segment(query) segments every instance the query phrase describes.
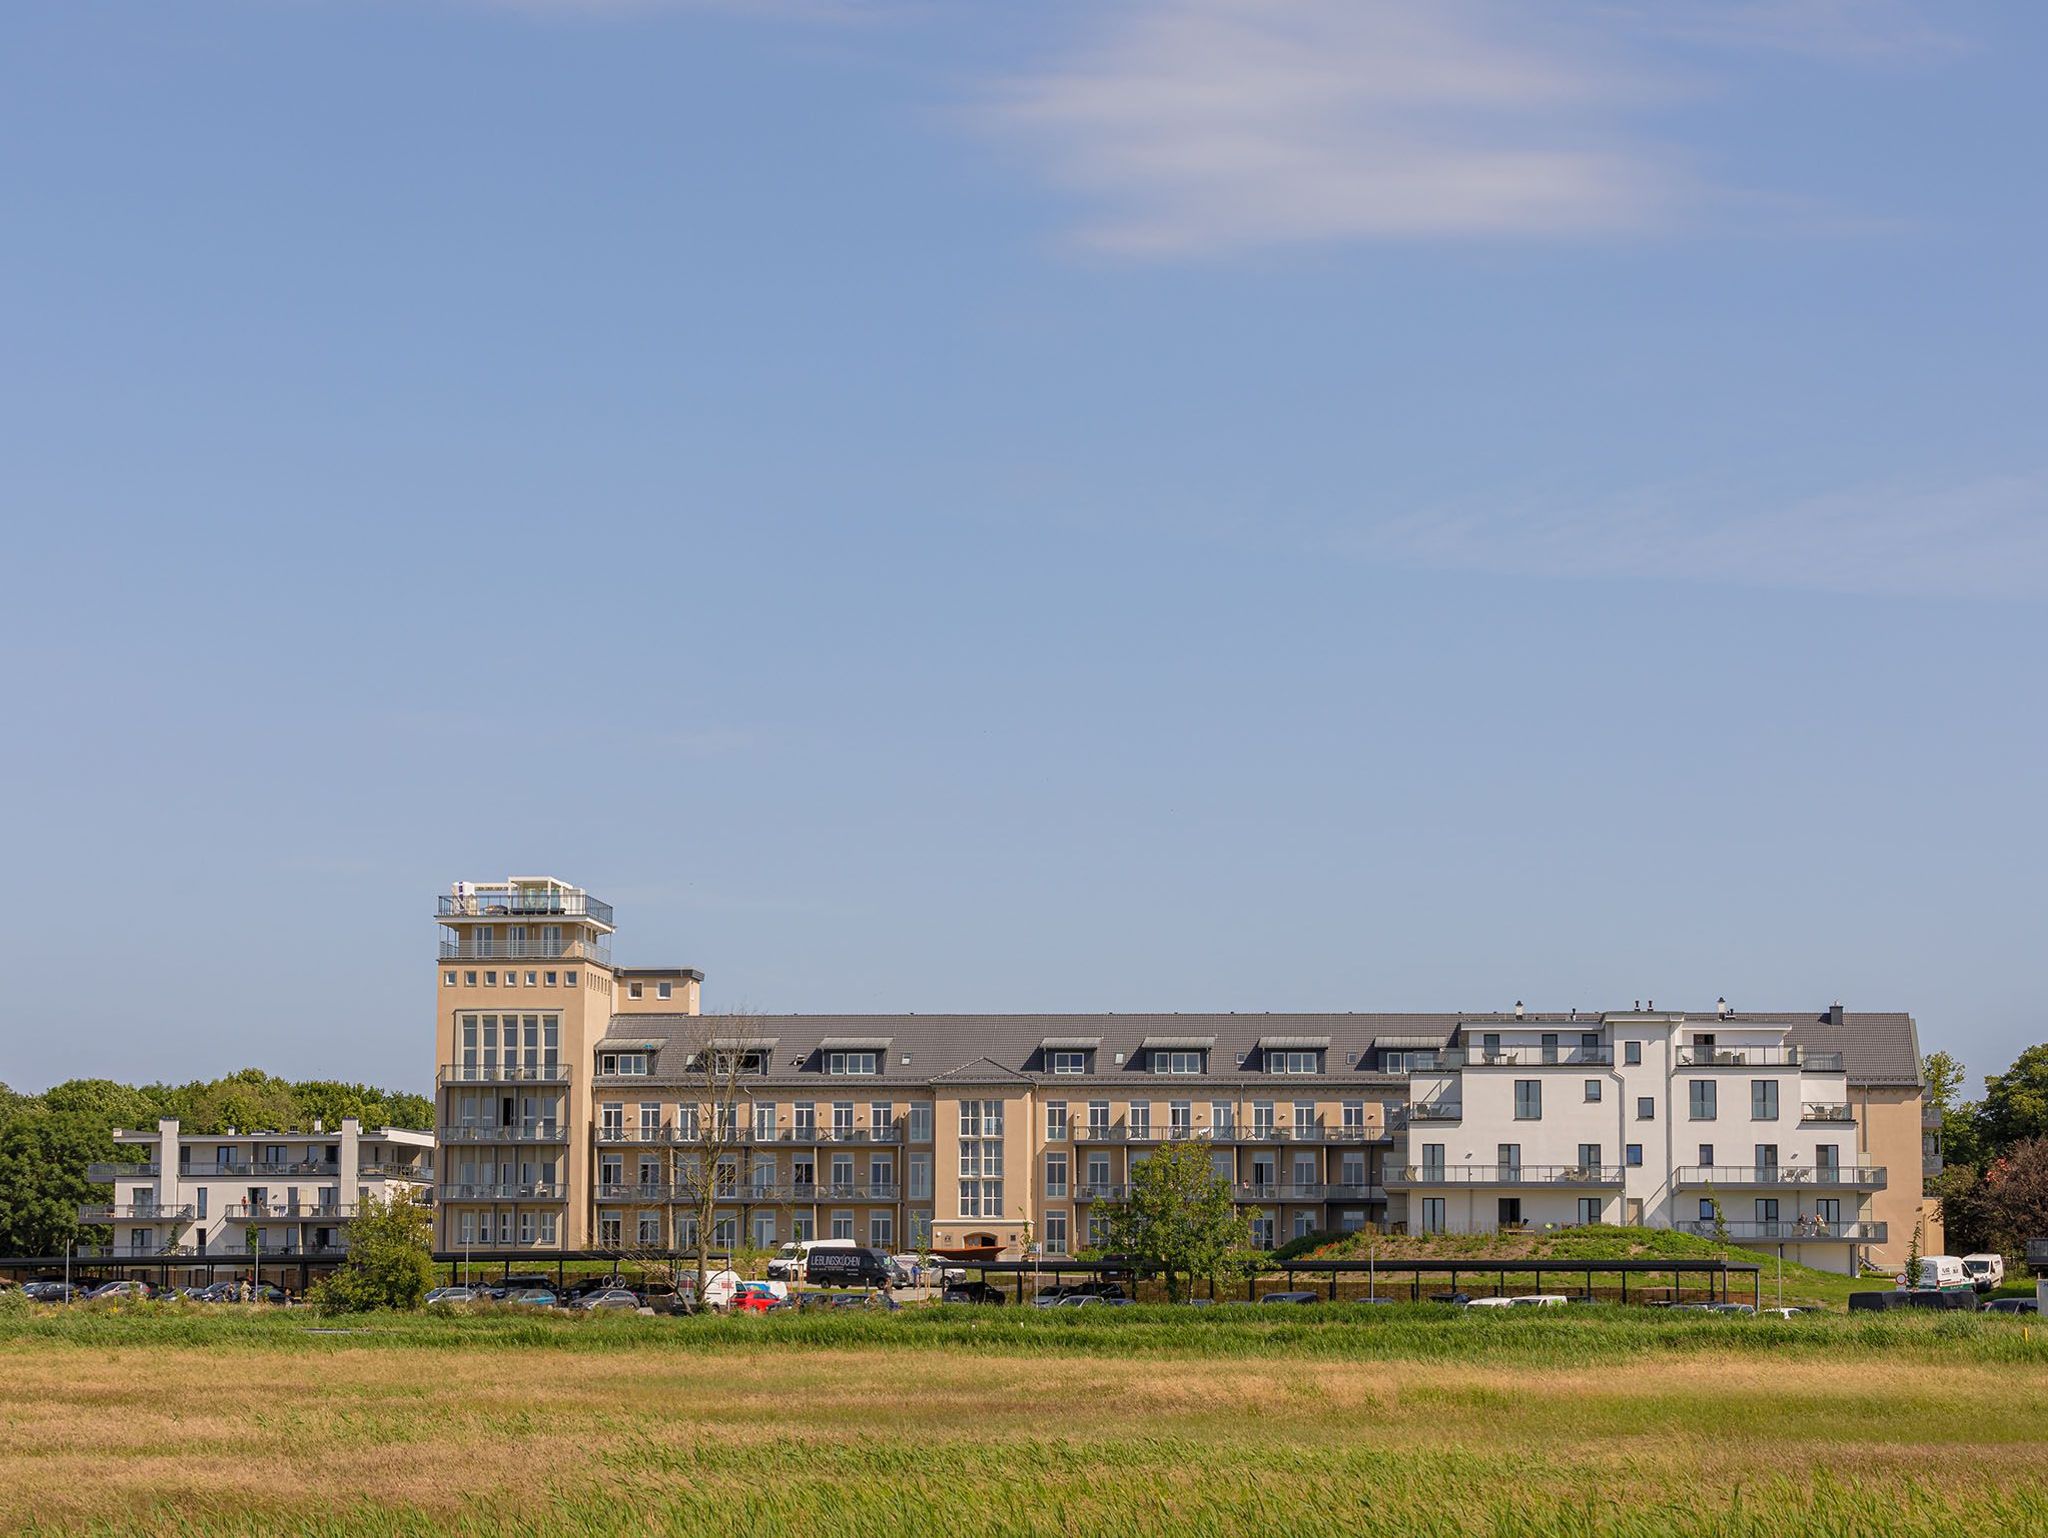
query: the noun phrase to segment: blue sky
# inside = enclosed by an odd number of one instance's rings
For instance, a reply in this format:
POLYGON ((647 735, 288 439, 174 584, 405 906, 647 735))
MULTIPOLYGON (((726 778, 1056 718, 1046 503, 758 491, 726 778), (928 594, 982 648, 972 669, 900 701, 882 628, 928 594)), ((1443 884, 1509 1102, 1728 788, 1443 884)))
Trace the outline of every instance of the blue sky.
POLYGON ((559 873, 619 905, 622 960, 703 967, 711 1005, 770 1010, 1492 1008, 1510 1003, 1901 1007, 1981 1073, 2043 1036, 2043 663, 2048 660, 2048 289, 2041 171, 2048 11, 2020 3, 1794 0, 1551 3, 1187 0, 1024 6, 438 0, 97 1, 0 13, 0 448, 6 468, 5 866, 17 889, 2 1079, 188 1076, 244 1065, 427 1085, 433 896, 452 879, 559 873))

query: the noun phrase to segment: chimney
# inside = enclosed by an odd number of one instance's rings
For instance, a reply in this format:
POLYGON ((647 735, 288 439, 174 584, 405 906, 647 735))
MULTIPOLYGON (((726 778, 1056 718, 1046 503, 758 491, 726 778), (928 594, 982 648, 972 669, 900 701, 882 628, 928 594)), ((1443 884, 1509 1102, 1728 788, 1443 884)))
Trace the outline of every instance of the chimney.
POLYGON ((1717 1007, 1716 1012, 1718 1018, 1727 1018, 1732 1012, 1724 996, 1717 999, 1717 1007))
POLYGON ((1841 1001, 1837 1000, 1830 1005, 1827 1016, 1829 1024, 1836 1026, 1842 1026, 1845 1022, 1845 1007, 1841 1001))
POLYGON ((1524 1002, 1518 999, 1515 1003, 1514 1010, 1514 1014, 1517 1019, 1524 1018, 1524 1002))

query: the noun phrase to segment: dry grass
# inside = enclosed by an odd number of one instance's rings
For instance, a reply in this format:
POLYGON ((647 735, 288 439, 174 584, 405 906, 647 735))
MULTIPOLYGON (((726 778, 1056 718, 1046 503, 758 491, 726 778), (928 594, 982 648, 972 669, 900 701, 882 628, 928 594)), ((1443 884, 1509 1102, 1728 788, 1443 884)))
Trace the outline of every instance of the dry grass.
POLYGON ((636 1353, 338 1351, 319 1353, 11 1344, 0 1348, 0 1528, 31 1531, 274 1532, 751 1532, 858 1514, 898 1532, 1264 1532, 1372 1511, 1422 1532, 1679 1532, 1708 1515, 1733 1532, 1763 1494, 1764 1532, 1943 1531, 1945 1525, 1991 1519, 2035 1530, 2048 1473, 2048 1383, 2037 1367, 1702 1356, 1609 1369, 1402 1361, 1152 1361, 877 1351, 636 1353))

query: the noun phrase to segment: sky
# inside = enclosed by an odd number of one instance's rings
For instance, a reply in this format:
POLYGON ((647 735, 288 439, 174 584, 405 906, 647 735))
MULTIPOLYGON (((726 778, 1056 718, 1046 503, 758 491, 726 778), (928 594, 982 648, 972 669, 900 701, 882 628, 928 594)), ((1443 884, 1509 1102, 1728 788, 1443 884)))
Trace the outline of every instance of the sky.
POLYGON ((2048 196, 2048 7, 1983 0, 1104 0, 1014 6, 835 0, 87 0, 0 8, 1 863, 18 896, 1 930, 0 1080, 30 1090, 73 1076, 181 1080, 240 1068, 430 1087, 436 897, 454 881, 553 873, 617 905, 621 963, 701 967, 707 1008, 857 1012, 1687 1007, 1904 1009, 1979 1075, 2044 1037, 2048 613, 2048 196))

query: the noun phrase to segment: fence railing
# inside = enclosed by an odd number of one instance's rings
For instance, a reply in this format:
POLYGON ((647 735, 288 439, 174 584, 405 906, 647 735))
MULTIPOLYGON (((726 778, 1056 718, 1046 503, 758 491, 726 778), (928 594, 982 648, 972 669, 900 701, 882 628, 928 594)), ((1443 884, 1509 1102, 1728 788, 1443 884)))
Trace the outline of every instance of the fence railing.
POLYGON ((1407 1166, 1386 1172, 1386 1184, 1417 1185, 1588 1186, 1620 1185, 1623 1180, 1623 1167, 1583 1165, 1567 1166, 1492 1163, 1480 1165, 1433 1165, 1407 1166))
POLYGON ((1884 1167, 1765 1165, 1761 1166, 1681 1166, 1674 1173, 1674 1183, 1681 1186, 1810 1186, 1877 1190, 1886 1187, 1888 1174, 1884 1167))
POLYGON ((1749 1240, 1883 1243, 1887 1239, 1888 1225, 1881 1221, 1828 1221, 1818 1218, 1790 1218, 1774 1220, 1727 1220, 1718 1226, 1710 1220, 1685 1220, 1676 1225, 1680 1232, 1712 1238, 1724 1233, 1731 1240, 1749 1240))

